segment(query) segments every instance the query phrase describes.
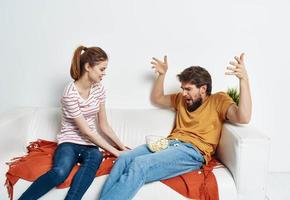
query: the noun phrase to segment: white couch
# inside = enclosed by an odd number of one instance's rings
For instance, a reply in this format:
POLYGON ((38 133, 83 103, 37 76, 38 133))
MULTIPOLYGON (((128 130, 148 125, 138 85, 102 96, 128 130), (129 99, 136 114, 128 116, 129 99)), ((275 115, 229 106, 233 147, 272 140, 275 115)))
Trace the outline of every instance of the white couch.
MULTIPOLYGON (((217 156, 226 167, 213 169, 218 183, 219 193, 220 200, 265 200, 265 187, 267 171, 269 150, 269 139, 254 128, 250 126, 243 126, 228 124, 224 125, 220 142, 217 152, 217 156)), ((30 107, 28 108, 21 108, 5 113, 0 116, 0 131, 1 137, 0 141, 1 163, 0 168, 2 173, 0 177, 1 184, 0 191, 0 200, 8 199, 6 189, 3 184, 5 180, 5 174, 8 168, 4 163, 13 157, 25 154, 25 148, 29 142, 34 141, 38 139, 55 140, 55 136, 60 128, 61 113, 59 108, 44 108, 30 107)), ((156 109, 112 109, 107 111, 108 119, 112 127, 123 142, 128 146, 135 147, 145 142, 144 135, 153 134, 166 136, 171 130, 174 120, 174 113, 168 110, 156 109)), ((169 199, 180 200, 185 198, 167 186, 160 182, 155 182, 142 187, 135 197, 134 200, 161 199, 169 199)), ((96 177, 83 198, 85 200, 97 199, 99 191, 107 176, 96 177)), ((52 200, 64 199, 67 189, 53 189, 40 199, 47 199, 52 200)), ((14 197, 16 200, 19 196, 31 183, 23 180, 19 180, 14 187, 14 197)))

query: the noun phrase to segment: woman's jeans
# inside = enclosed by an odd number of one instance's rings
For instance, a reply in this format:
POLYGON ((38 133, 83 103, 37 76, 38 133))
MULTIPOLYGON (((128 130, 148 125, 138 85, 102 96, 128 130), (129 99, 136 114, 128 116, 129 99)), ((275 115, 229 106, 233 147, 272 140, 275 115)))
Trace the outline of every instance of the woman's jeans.
POLYGON ((174 140, 170 140, 168 149, 163 150, 155 153, 151 153, 145 144, 130 151, 123 153, 117 160, 112 169, 112 170, 103 187, 100 196, 100 200, 127 200, 132 199, 139 189, 146 183, 167 179, 182 174, 201 168, 204 162, 204 158, 197 148, 190 144, 174 140))
POLYGON ((94 179, 97 170, 102 161, 102 154, 96 146, 92 146, 82 145, 70 143, 63 143, 57 146, 54 156, 53 165, 52 169, 40 177, 24 192, 20 198, 20 200, 33 200, 39 198, 46 193, 51 189, 56 186, 65 181, 72 169, 78 162, 81 163, 80 167, 73 179, 69 190, 65 199, 68 200, 76 200, 81 199, 84 194, 94 179))

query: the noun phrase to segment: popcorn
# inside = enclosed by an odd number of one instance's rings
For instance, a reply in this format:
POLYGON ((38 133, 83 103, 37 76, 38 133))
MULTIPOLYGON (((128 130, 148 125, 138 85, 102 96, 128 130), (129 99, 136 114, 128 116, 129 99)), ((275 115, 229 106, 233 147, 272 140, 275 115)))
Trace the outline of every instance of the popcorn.
POLYGON ((146 136, 146 140, 147 146, 148 147, 150 151, 154 152, 158 152, 159 151, 167 148, 168 146, 168 141, 167 139, 160 136, 156 136, 150 135, 151 136, 146 136))

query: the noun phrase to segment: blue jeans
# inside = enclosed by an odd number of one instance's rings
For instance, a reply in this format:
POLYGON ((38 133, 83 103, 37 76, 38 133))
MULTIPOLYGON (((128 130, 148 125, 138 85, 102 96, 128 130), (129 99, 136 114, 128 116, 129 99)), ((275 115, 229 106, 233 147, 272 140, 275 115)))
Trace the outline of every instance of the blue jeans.
POLYGON ((32 200, 37 199, 49 191, 49 190, 63 182, 67 178, 75 164, 79 162, 82 163, 78 171, 75 175, 72 181, 71 186, 69 190, 65 199, 70 200, 70 199, 75 200, 81 199, 84 194, 88 188, 91 184, 102 161, 102 155, 97 146, 89 146, 70 143, 63 143, 57 146, 54 156, 53 165, 52 169, 43 175, 38 178, 22 195, 18 200, 32 200))
POLYGON ((131 200, 141 187, 146 183, 167 179, 173 177, 201 168, 204 161, 202 154, 193 145, 174 140, 170 140, 168 148, 159 152, 151 153, 145 145, 140 146, 133 150, 123 153, 117 160, 113 167, 111 172, 104 185, 100 194, 100 200, 131 200))

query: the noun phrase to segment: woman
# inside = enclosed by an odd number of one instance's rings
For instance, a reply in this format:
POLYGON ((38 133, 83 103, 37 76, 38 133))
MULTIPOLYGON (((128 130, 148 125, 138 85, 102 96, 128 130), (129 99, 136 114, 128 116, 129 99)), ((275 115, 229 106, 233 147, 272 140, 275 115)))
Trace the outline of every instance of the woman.
POLYGON ((105 74, 108 62, 108 56, 100 47, 92 47, 88 48, 81 46, 75 50, 70 71, 71 77, 74 79, 65 89, 61 100, 63 117, 62 118, 62 127, 60 132, 57 136, 58 146, 55 152, 52 169, 37 179, 21 196, 19 200, 37 199, 46 193, 51 189, 64 181, 77 163, 81 163, 80 167, 73 179, 69 190, 65 199, 71 199, 76 200, 81 198, 89 187, 93 180, 102 160, 102 155, 98 148, 99 147, 108 151, 117 157, 125 150, 125 146, 123 145, 107 122, 105 107, 105 92, 104 88, 100 82, 105 74), (104 133, 106 140, 99 133, 104 133))

